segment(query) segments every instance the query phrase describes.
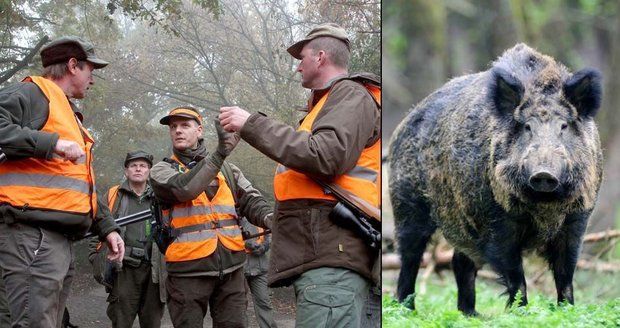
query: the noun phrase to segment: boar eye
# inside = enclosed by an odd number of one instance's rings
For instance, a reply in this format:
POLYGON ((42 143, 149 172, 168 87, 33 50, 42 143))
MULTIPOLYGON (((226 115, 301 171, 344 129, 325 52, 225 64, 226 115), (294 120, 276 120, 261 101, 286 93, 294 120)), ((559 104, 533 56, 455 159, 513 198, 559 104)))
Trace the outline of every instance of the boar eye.
POLYGON ((569 126, 565 123, 563 123, 561 126, 561 130, 564 130, 569 126))
POLYGON ((531 127, 529 123, 526 123, 524 127, 526 131, 529 131, 527 132, 531 131, 531 127))

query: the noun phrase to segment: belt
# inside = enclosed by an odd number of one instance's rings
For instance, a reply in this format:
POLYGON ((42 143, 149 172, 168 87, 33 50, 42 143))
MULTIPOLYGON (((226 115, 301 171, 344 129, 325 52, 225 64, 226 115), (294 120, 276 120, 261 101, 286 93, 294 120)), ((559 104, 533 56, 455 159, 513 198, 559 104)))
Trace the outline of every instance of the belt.
POLYGON ((225 227, 238 225, 237 219, 225 219, 223 220, 215 220, 206 222, 199 224, 187 226, 176 228, 172 228, 172 236, 176 237, 182 234, 187 233, 204 230, 210 230, 217 229, 225 227))

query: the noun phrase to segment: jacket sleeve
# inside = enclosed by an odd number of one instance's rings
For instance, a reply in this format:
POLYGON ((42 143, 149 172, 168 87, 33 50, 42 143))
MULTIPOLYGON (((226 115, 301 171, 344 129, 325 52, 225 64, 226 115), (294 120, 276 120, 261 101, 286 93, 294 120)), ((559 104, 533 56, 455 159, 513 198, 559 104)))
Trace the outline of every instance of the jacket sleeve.
POLYGON ((162 201, 170 204, 184 202, 195 199, 199 194, 205 191, 208 185, 216 176, 220 169, 224 159, 219 153, 215 152, 198 162, 195 167, 183 173, 175 169, 172 164, 162 161, 153 166, 150 173, 150 182, 156 197, 162 201))
POLYGON ((107 204, 107 195, 104 199, 100 194, 97 199, 98 203, 98 207, 97 214, 91 227, 91 231, 98 236, 99 236, 99 240, 103 241, 108 234, 114 231, 120 232, 120 227, 116 223, 112 215, 111 214, 107 204))
POLYGON ((338 83, 333 87, 323 108, 314 122, 311 132, 301 131, 296 131, 293 127, 258 114, 254 114, 250 116, 241 131, 241 136, 245 141, 270 158, 288 167, 320 178, 329 179, 346 172, 354 167, 361 153, 370 140, 376 140, 379 131, 380 113, 370 94, 358 83, 351 81, 343 81, 338 83))
POLYGON ((57 133, 52 133, 39 131, 45 123, 48 117, 49 112, 47 100, 35 84, 31 83, 20 83, 10 86, 0 91, 0 147, 9 159, 14 159, 32 157, 51 159, 54 148, 59 137, 57 133))
POLYGON ((272 205, 270 206, 258 189, 254 188, 249 180, 247 180, 239 168, 232 164, 230 164, 237 184, 237 204, 240 215, 246 217, 250 223, 263 228, 271 228, 271 222, 273 215, 272 205))
POLYGON ((94 237, 93 238, 89 238, 88 243, 88 256, 89 262, 92 264, 94 262, 95 256, 97 252, 97 246, 99 243, 99 242, 98 238, 94 237))

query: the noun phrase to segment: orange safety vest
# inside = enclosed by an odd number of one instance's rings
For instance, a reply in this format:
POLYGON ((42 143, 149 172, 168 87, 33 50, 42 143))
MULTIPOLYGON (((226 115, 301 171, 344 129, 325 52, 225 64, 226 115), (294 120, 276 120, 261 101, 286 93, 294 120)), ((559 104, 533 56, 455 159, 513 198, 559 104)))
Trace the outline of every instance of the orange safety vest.
MULTIPOLYGON (((169 209, 162 210, 162 216, 168 219, 177 236, 168 248, 165 255, 166 261, 171 262, 188 261, 207 257, 213 253, 216 249, 218 241, 225 247, 233 251, 243 251, 245 247, 238 221, 233 194, 221 172, 218 172, 217 176, 219 187, 213 199, 209 200, 205 192, 201 193, 198 197, 190 201, 175 204, 169 209)), ((172 157, 179 165, 181 170, 185 172, 185 167, 174 155, 172 157)))
MULTIPOLYGON (((333 182, 376 207, 380 207, 380 159, 381 143, 380 138, 372 145, 363 150, 354 168, 344 174, 337 177, 333 182)), ((278 163, 274 180, 274 191, 277 201, 284 201, 294 199, 314 199, 337 200, 333 195, 325 193, 324 189, 303 173, 288 168, 278 163)), ((329 90, 315 105, 304 119, 297 131, 304 131, 311 132, 312 125, 325 103, 329 94, 329 90)), ((380 106, 381 96, 381 88, 371 84, 363 84, 380 106)))
POLYGON ((60 87, 50 80, 37 76, 30 76, 22 81, 35 83, 43 93, 49 101, 49 112, 47 121, 40 131, 58 134, 60 139, 75 141, 84 151, 86 155, 75 163, 65 160, 55 153, 50 160, 33 157, 6 162, 0 165, 0 203, 7 203, 14 207, 59 211, 69 213, 91 215, 94 219, 97 209, 97 200, 95 190, 95 180, 92 167, 92 156, 91 149, 95 141, 76 117, 65 94, 60 87))
POLYGON ((108 192, 108 206, 111 213, 113 211, 113 207, 118 195, 118 192, 120 185, 116 185, 112 187, 111 187, 108 192))

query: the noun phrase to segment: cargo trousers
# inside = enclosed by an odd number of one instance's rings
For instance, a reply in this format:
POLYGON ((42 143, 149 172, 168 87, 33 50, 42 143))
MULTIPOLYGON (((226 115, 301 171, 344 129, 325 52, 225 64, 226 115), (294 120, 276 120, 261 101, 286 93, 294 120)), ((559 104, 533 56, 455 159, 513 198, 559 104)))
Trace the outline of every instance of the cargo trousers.
POLYGON ((10 224, 0 223, 0 259, 9 307, 12 325, 19 327, 34 327, 55 328, 60 326, 61 321, 75 271, 74 268, 72 242, 60 233, 50 230, 18 223, 10 224))
POLYGON ((323 267, 304 272, 293 284, 296 296, 296 322, 295 327, 299 328, 314 327, 360 327, 364 304, 367 300, 370 284, 368 280, 351 270, 341 268, 323 267))
POLYGON ((125 262, 122 270, 118 274, 115 280, 114 285, 107 299, 108 303, 107 314, 112 322, 112 327, 117 328, 131 328, 135 320, 136 316, 138 316, 141 328, 160 328, 165 304, 161 302, 160 297, 159 284, 155 284, 152 280, 152 270, 150 262, 143 261, 136 267, 129 266, 125 262))

